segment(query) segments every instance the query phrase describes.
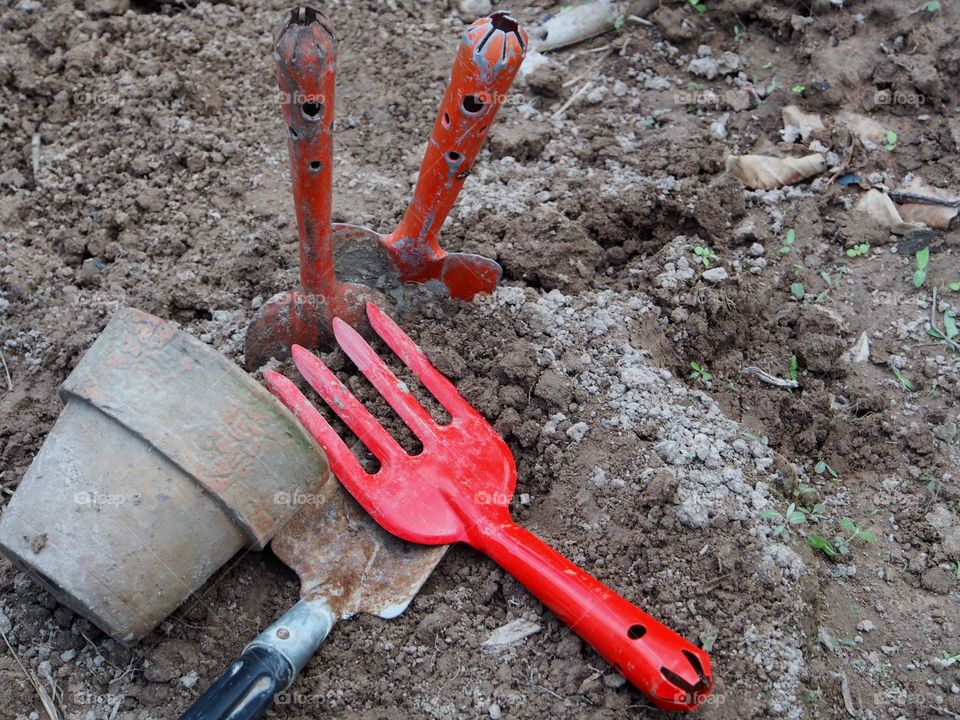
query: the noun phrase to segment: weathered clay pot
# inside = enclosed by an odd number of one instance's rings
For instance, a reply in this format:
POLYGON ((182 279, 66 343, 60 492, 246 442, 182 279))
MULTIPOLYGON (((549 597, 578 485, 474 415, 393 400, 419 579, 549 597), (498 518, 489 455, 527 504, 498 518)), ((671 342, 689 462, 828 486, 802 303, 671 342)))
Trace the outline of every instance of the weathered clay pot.
POLYGON ((54 595, 119 640, 130 641, 143 637, 244 546, 263 547, 296 510, 296 500, 320 486, 328 467, 322 452, 294 418, 264 388, 213 349, 158 318, 133 309, 123 309, 111 321, 59 390, 66 406, 0 518, 0 550, 29 571, 54 595))

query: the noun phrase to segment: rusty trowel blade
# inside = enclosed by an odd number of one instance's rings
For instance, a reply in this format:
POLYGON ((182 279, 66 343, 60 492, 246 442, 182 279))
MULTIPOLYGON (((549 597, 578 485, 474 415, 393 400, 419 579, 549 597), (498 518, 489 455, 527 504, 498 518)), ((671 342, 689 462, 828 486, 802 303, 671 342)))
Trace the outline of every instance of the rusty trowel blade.
POLYGON ((305 504, 272 542, 272 548, 277 557, 297 573, 301 581, 301 598, 323 597, 337 616, 343 618, 362 612, 390 619, 403 612, 443 556, 448 546, 425 546, 402 541, 379 527, 336 480, 331 479, 314 495, 304 496, 305 504))
POLYGON ((378 290, 399 302, 402 297, 402 291, 399 273, 382 241, 382 236, 367 228, 349 224, 334 224, 332 230, 334 254, 334 266, 337 277, 342 281, 357 283, 378 290))

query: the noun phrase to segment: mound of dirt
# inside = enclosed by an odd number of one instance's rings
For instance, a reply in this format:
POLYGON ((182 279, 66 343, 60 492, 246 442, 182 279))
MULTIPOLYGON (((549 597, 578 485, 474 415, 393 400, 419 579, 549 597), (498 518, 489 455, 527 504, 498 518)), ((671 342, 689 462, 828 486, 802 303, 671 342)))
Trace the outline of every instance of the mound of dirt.
MULTIPOLYGON (((866 187, 896 187, 913 172, 940 188, 960 188, 958 97, 960 5, 715 0, 701 13, 685 4, 662 5, 648 25, 630 20, 604 36, 549 54, 549 63, 512 89, 440 239, 446 247, 497 257, 505 271, 504 287, 475 303, 427 302, 399 313, 401 323, 507 440, 518 461, 517 519, 614 588, 712 652, 717 687, 703 717, 951 717, 960 714, 957 439, 960 354, 935 336, 959 310, 949 284, 960 279, 956 229, 899 238, 863 224, 850 211, 866 187), (773 191, 749 191, 723 170, 729 154, 801 155, 824 152, 830 169, 810 183, 773 191), (841 110, 865 113, 897 134, 892 149, 856 142, 831 120, 841 110), (814 138, 781 134, 784 105, 823 114, 828 130, 814 138), (923 284, 914 287, 915 253, 929 245, 931 259, 923 284), (817 536, 837 551, 833 557, 808 545, 817 536), (798 387, 770 384, 747 367, 798 387)), ((129 304, 171 320, 239 362, 246 325, 266 297, 295 287, 297 254, 283 127, 273 79, 271 34, 283 7, 242 0, 220 3, 19 0, 0 6, 0 346, 0 482, 10 494, 60 411, 56 389, 117 308, 129 304)), ((391 623, 364 616, 343 623, 274 710, 277 717, 642 717, 654 714, 637 693, 511 578, 471 550, 454 548, 404 614, 391 623), (493 633, 513 621, 523 639, 484 645, 493 633)), ((298 594, 295 576, 268 553, 242 553, 143 643, 124 648, 58 603, 5 561, 0 561, 0 629, 66 717, 123 720, 176 717, 298 594)), ((464 22, 445 2, 329 3, 339 40, 334 219, 390 230, 405 207, 464 22)), ((43 712, 36 692, 9 652, 0 661, 8 675, 0 699, 20 720, 43 712)), ((515 10, 528 26, 560 5, 537 1, 515 10)), ((387 411, 363 382, 349 383, 379 414, 387 411)), ((354 369, 334 351, 323 356, 345 380, 354 369)))

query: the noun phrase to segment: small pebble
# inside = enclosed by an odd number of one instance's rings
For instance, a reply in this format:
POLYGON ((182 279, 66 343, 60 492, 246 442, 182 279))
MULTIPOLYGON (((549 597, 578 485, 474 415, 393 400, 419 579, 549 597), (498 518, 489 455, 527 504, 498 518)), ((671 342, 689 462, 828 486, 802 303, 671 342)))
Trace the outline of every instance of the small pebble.
POLYGON ((713 283, 719 283, 729 278, 729 272, 723 267, 716 267, 704 271, 701 276, 705 281, 713 283))
POLYGON ((490 705, 488 712, 491 720, 499 720, 502 716, 502 712, 500 706, 495 703, 490 705))

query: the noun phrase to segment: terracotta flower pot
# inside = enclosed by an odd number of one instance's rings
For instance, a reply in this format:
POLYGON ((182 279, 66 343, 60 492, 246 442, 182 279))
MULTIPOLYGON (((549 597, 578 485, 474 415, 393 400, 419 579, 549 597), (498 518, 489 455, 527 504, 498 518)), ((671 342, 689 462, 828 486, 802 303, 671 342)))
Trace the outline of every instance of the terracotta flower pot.
POLYGON ((323 480, 328 467, 322 452, 294 418, 262 386, 213 349, 153 315, 124 308, 111 321, 59 390, 66 406, 0 518, 0 550, 31 573, 60 600, 91 620, 112 636, 124 642, 140 639, 178 606, 234 554, 245 546, 261 549, 296 510, 296 499, 312 492, 323 480))

